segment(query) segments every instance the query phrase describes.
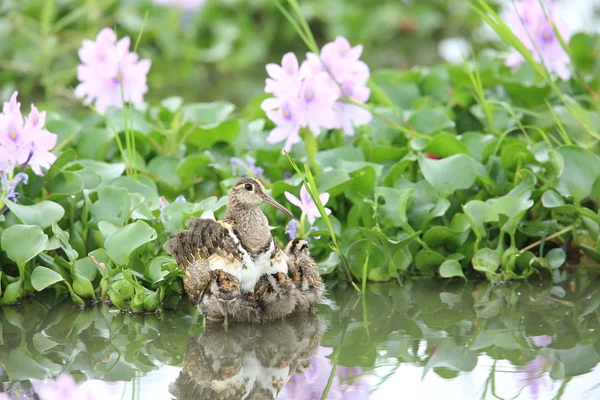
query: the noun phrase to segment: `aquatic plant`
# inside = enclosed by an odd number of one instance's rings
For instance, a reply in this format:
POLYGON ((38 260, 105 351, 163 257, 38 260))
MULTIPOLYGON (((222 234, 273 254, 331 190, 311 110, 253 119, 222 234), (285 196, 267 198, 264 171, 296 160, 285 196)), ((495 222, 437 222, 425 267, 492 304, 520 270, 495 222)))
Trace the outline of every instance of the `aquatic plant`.
MULTIPOLYGON (((569 56, 570 79, 562 81, 543 57, 537 59, 525 40, 486 3, 478 0, 472 8, 509 46, 502 50, 477 52, 461 65, 443 64, 406 70, 368 68, 362 60, 375 49, 349 45, 357 39, 328 38, 321 48, 294 0, 279 7, 310 53, 302 63, 292 53, 276 54, 273 59, 283 57, 281 65, 268 65, 264 92, 243 108, 226 101, 190 102, 177 95, 160 100, 154 90, 164 84, 160 74, 147 74, 151 96, 141 105, 148 64, 130 51, 129 42, 108 29, 80 49, 86 102, 95 102, 102 116, 78 105, 73 110, 58 101, 44 104, 44 113, 34 107, 25 121, 14 95, 0 119, 0 160, 3 212, 0 218, 0 287, 3 303, 18 303, 28 296, 49 292, 80 305, 101 301, 135 312, 155 312, 166 302, 181 298, 181 272, 162 248, 170 233, 182 228, 187 218, 209 211, 222 216, 227 191, 241 174, 260 176, 274 199, 297 211, 291 222, 272 210, 265 210, 279 244, 298 235, 310 238, 310 247, 330 288, 352 284, 350 280, 384 281, 414 278, 507 281, 539 276, 553 279, 555 298, 564 294, 558 286, 567 279, 569 260, 587 264, 600 262, 600 169, 596 79, 600 65, 589 49, 598 47, 598 36, 581 33, 555 37, 569 56), (113 78, 118 53, 125 55, 133 70, 140 69, 135 82, 126 79, 106 92, 103 79, 92 80, 92 70, 113 78), (505 65, 506 50, 516 49, 525 61, 516 71, 505 65), (106 51, 105 68, 97 58, 106 51), (137 107, 121 107, 123 98, 137 107)), ((139 54, 158 61, 145 37, 152 29, 138 36, 139 54)), ((85 31, 69 51, 73 59, 85 31)), ((73 68, 69 76, 73 82, 78 81, 73 68)))
POLYGON ((103 113, 110 107, 121 107, 127 102, 137 105, 142 103, 144 94, 148 91, 146 77, 150 69, 151 61, 146 59, 140 60, 136 52, 129 52, 130 38, 126 36, 117 42, 116 32, 109 28, 104 28, 98 34, 95 42, 84 40, 78 54, 82 64, 78 66, 77 77, 80 82, 75 89, 75 96, 84 100, 85 105, 93 103, 98 112, 103 113))

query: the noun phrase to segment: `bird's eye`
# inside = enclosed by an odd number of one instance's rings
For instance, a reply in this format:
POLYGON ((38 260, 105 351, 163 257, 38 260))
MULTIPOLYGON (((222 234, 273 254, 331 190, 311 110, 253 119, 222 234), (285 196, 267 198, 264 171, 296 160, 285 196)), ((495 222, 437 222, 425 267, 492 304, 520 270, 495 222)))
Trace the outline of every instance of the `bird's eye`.
POLYGON ((246 185, 244 186, 247 191, 252 191, 253 189, 253 185, 249 183, 246 183, 248 184, 244 184, 246 185))
POLYGON ((308 250, 308 244, 304 243, 301 247, 300 251, 308 250))

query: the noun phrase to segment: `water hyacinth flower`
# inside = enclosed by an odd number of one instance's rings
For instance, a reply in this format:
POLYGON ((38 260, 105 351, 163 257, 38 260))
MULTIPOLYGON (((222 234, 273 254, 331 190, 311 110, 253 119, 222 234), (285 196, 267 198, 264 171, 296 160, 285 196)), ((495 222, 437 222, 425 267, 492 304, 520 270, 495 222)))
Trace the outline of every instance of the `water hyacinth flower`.
POLYGON ((262 176, 264 172, 263 168, 256 165, 256 160, 248 155, 245 159, 245 161, 237 157, 230 157, 230 163, 233 168, 233 172, 236 173, 239 168, 242 172, 242 176, 249 176, 258 177, 262 176))
MULTIPOLYGON (((327 386, 333 366, 331 360, 326 357, 333 353, 333 349, 320 346, 316 354, 310 358, 308 365, 302 372, 298 372, 291 377, 284 387, 281 392, 280 398, 286 400, 296 400, 305 399, 309 400, 321 398, 327 386)), ((370 384, 362 375, 363 371, 358 367, 346 367, 338 366, 331 382, 331 385, 327 394, 327 399, 359 400, 368 399, 372 389, 370 384)))
MULTIPOLYGON (((518 38, 531 53, 535 61, 542 62, 547 66, 548 70, 564 80, 570 79, 571 74, 568 68, 570 60, 568 53, 564 49, 553 29, 553 22, 562 38, 568 43, 570 39, 570 32, 565 22, 560 16, 557 4, 551 0, 542 1, 545 6, 545 11, 539 0, 523 0, 512 3, 506 16, 508 24, 518 38)), ((516 67, 525 61, 522 55, 513 48, 511 53, 506 59, 505 64, 510 67, 516 67)))
POLYGON ((93 104, 100 113, 104 113, 108 107, 123 107, 123 101, 136 105, 142 103, 144 94, 148 91, 147 80, 147 75, 151 66, 151 61, 146 59, 140 60, 138 54, 129 51, 130 43, 130 37, 125 37, 118 41, 115 32, 109 28, 104 28, 97 36, 95 42, 84 40, 82 46, 79 50, 79 56, 82 64, 78 66, 78 79, 80 83, 75 90, 75 96, 83 100, 84 105, 93 104))
POLYGON ((123 382, 106 382, 99 380, 90 380, 77 383, 71 375, 67 374, 62 374, 54 380, 31 380, 32 386, 39 398, 46 400, 72 400, 78 399, 95 400, 102 400, 121 397, 123 382))
POLYGON ((206 0, 153 0, 153 3, 160 5, 166 6, 179 7, 183 9, 190 10, 196 9, 203 5, 206 0))
MULTIPOLYGON (((300 208, 303 214, 308 220, 311 226, 313 225, 316 219, 320 217, 320 214, 318 209, 312 198, 310 196, 304 184, 300 191, 300 198, 298 198, 292 194, 286 191, 284 194, 287 199, 293 204, 300 208)), ((324 205, 329 201, 330 195, 327 193, 323 193, 319 195, 320 202, 324 205)), ((327 208, 324 209, 328 215, 331 214, 331 210, 327 208)))
POLYGON ((314 136, 318 136, 323 129, 341 129, 350 136, 354 135, 356 126, 369 123, 372 118, 370 112, 353 103, 367 103, 371 90, 366 86, 370 73, 368 66, 359 59, 362 53, 362 45, 352 47, 344 37, 337 37, 335 41, 327 44, 323 48, 320 56, 308 52, 306 58, 298 68, 298 61, 294 53, 288 53, 283 56, 281 66, 274 64, 267 64, 266 68, 269 76, 266 80, 265 91, 275 96, 265 99, 261 105, 267 116, 276 126, 267 139, 271 143, 285 142, 283 150, 289 151, 294 143, 299 142, 299 128, 308 127, 314 136))
POLYGON ((7 196, 11 189, 14 195, 14 189, 18 183, 27 180, 20 175, 14 177, 13 170, 19 166, 23 168, 29 164, 36 175, 43 176, 43 168, 50 168, 56 159, 55 155, 50 152, 55 146, 57 141, 57 135, 46 130, 45 126, 46 112, 40 112, 32 103, 31 111, 25 121, 21 111, 21 105, 17 100, 18 92, 15 91, 8 102, 4 102, 2 113, 0 113, 0 174, 3 184, 3 195, 7 196), (11 185, 7 186, 8 181, 12 181, 11 185))

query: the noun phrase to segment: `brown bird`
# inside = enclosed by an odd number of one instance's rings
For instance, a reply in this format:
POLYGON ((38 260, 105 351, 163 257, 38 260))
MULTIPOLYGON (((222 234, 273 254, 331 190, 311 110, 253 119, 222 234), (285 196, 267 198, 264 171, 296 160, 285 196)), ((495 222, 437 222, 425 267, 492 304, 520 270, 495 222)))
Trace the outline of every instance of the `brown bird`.
MULTIPOLYGON (((277 281, 284 282, 288 279, 288 258, 274 240, 270 231, 268 220, 261 210, 259 205, 266 203, 274 206, 291 218, 293 214, 267 194, 262 181, 252 178, 239 179, 229 193, 226 216, 224 220, 216 221, 212 218, 191 218, 185 223, 188 229, 176 232, 166 241, 165 248, 184 271, 184 288, 192 302, 198 305, 199 310, 208 320, 259 321, 271 315, 262 308, 269 309, 270 301, 266 306, 254 291, 256 285, 263 275, 274 276, 277 281)), ((277 301, 286 301, 285 295, 268 297, 277 301)), ((291 281, 288 289, 292 289, 291 281)), ((279 293, 285 292, 284 287, 279 293)))
POLYGON ((307 241, 302 239, 296 238, 289 242, 284 251, 288 257, 289 263, 289 274, 292 278, 295 288, 293 292, 294 301, 296 310, 314 312, 318 300, 323 296, 325 290, 317 265, 309 251, 307 241))

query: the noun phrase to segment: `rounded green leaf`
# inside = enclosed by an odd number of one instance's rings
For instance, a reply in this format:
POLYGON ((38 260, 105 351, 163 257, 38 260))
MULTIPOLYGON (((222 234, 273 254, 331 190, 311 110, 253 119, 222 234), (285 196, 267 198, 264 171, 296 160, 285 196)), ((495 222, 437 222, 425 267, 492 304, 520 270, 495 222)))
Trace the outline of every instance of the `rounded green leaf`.
POLYGON ((589 150, 574 146, 564 146, 555 150, 563 157, 564 163, 564 169, 559 178, 556 188, 564 197, 572 197, 576 204, 580 203, 584 199, 590 195, 595 181, 600 175, 600 158, 589 150))
POLYGON ((38 266, 34 270, 31 276, 31 281, 32 285, 36 291, 41 291, 50 286, 58 282, 64 281, 64 278, 58 273, 46 267, 38 266))
POLYGON ((73 282, 72 286, 73 290, 78 296, 89 299, 96 299, 94 289, 92 283, 85 277, 79 274, 75 273, 73 278, 73 282))
POLYGON ((448 259, 443 262, 439 269, 440 276, 444 278, 449 278, 458 276, 466 280, 466 278, 462 270, 462 267, 458 261, 452 259, 448 259))
POLYGON ((546 259, 549 263, 551 268, 555 269, 559 268, 565 263, 566 259, 566 255, 564 251, 560 248, 556 248, 551 250, 547 253, 545 257, 546 259))
POLYGON ((484 223, 489 222, 496 222, 500 219, 495 209, 491 205, 479 200, 472 200, 463 206, 463 211, 468 218, 476 235, 480 239, 486 236, 486 232, 484 223))
POLYGON ((48 244, 48 237, 38 225, 13 225, 4 231, 1 238, 1 246, 11 260, 20 265, 22 265, 44 251, 48 244))
POLYGON ((63 217, 65 212, 62 206, 51 201, 45 201, 29 206, 25 206, 14 203, 6 199, 6 205, 17 217, 23 224, 30 225, 38 225, 42 230, 52 225, 52 223, 59 220, 63 217))
POLYGON ((548 190, 542 195, 541 202, 542 200, 542 205, 547 208, 553 208, 557 207, 564 206, 565 204, 564 200, 559 194, 552 190, 548 190))
POLYGON ((19 280, 10 284, 5 288, 4 293, 2 299, 2 304, 12 304, 18 302, 22 298, 23 294, 23 281, 19 280))
POLYGON ((144 244, 156 239, 156 231, 143 221, 136 221, 135 223, 125 226, 106 239, 105 244, 105 249, 113 261, 119 265, 126 265, 129 260, 131 253, 136 249, 144 244))
POLYGON ((425 147, 424 151, 432 153, 442 158, 448 157, 457 154, 469 154, 469 150, 467 146, 456 137, 457 136, 452 134, 446 133, 441 133, 436 135, 430 143, 425 147))
POLYGON ((490 273, 494 273, 498 268, 500 264, 500 258, 495 250, 487 248, 483 248, 478 251, 472 258, 472 262, 474 269, 481 272, 490 273))
POLYGON ((438 160, 430 159, 420 153, 418 159, 421 171, 428 182, 444 197, 448 196, 460 189, 467 189, 473 186, 475 182, 477 174, 477 168, 475 162, 470 156, 463 154, 459 154, 446 158, 438 160))
POLYGON ((416 130, 422 133, 429 134, 448 129, 453 129, 455 125, 454 121, 444 113, 440 111, 429 109, 417 111, 410 117, 408 123, 416 130))

